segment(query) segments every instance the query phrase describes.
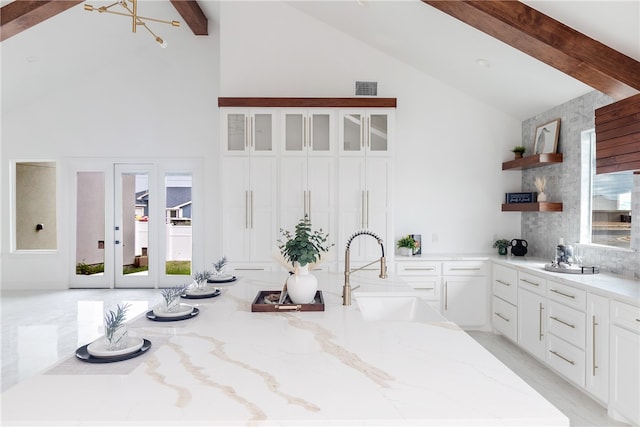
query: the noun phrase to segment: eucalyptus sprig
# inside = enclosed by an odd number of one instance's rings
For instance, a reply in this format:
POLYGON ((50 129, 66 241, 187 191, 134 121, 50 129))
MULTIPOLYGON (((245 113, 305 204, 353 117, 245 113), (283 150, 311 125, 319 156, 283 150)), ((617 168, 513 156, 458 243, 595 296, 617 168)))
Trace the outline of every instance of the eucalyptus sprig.
POLYGON ((200 284, 204 282, 210 278, 212 274, 213 273, 207 270, 202 270, 204 271, 199 271, 195 272, 192 276, 196 283, 200 284))
POLYGON ((216 262, 213 263, 213 267, 216 272, 221 272, 224 267, 225 267, 227 263, 227 259, 224 255, 221 259, 216 262))
POLYGON ((123 324, 126 317, 126 313, 130 307, 130 304, 126 303, 122 305, 118 304, 116 308, 116 311, 110 310, 106 313, 104 317, 105 327, 105 336, 109 342, 111 341, 116 330, 123 324))
POLYGON ((184 293, 187 288, 186 284, 173 287, 165 288, 164 287, 161 291, 162 296, 167 306, 169 306, 172 301, 179 297, 184 293))

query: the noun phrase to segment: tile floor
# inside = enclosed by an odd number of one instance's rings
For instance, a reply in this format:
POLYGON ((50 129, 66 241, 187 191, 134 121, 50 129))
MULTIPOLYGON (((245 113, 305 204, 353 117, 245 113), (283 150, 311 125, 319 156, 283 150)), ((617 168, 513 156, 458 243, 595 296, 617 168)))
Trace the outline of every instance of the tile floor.
MULTIPOLYGON (((115 309, 115 305, 124 301, 132 304, 128 317, 135 317, 160 302, 159 290, 124 289, 120 290, 75 290, 60 291, 5 291, 1 292, 2 374, 2 391, 31 376, 43 371, 74 352, 76 348, 89 342, 102 335, 102 318, 104 310, 115 309)), ((486 332, 470 332, 471 336, 570 418, 572 426, 620 426, 625 425, 607 417, 606 409, 546 368, 542 364, 502 336, 486 332)))

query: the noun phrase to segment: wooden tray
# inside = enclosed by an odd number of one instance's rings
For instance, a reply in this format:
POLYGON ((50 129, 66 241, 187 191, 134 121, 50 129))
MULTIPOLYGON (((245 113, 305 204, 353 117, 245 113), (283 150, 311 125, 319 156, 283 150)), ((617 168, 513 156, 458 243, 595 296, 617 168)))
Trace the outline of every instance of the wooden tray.
POLYGON ((276 294, 279 298, 281 291, 277 290, 278 291, 259 291, 250 308, 252 312, 272 312, 295 311, 324 311, 324 301, 322 291, 318 290, 312 303, 304 304, 293 304, 287 295, 284 304, 272 303, 265 303, 265 297, 276 294))

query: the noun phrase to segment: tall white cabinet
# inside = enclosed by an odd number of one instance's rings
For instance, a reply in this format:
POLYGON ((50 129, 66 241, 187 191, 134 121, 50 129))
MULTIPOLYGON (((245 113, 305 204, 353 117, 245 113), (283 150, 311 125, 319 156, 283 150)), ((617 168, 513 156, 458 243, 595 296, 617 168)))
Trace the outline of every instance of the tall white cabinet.
MULTIPOLYGON (((321 228, 329 234, 329 240, 336 245, 329 267, 341 270, 345 243, 351 234, 364 228, 380 235, 393 259, 393 242, 391 204, 392 156, 395 98, 218 98, 221 109, 221 155, 222 232, 221 251, 235 268, 279 268, 270 255, 277 249, 281 229, 292 230, 302 217, 309 216, 314 229, 321 228)), ((360 261, 371 261, 380 257, 380 247, 374 239, 364 237, 354 241, 351 247, 351 257, 354 267, 360 261)))

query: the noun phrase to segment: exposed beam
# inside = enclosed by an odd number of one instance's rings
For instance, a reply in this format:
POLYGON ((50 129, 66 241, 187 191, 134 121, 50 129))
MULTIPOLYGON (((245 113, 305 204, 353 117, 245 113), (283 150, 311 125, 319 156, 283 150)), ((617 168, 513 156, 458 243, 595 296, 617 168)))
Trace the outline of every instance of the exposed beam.
POLYGON ((59 0, 39 1, 22 0, 18 1, 14 1, 0 8, 0 41, 3 41, 72 7, 83 2, 83 0, 59 0))
POLYGON ((518 1, 494 0, 490 1, 436 0, 421 0, 433 7, 458 19, 594 88, 618 100, 640 93, 640 62, 633 59, 591 38, 518 1))
POLYGON ((195 35, 208 35, 208 21, 196 0, 171 0, 171 2, 195 35))

